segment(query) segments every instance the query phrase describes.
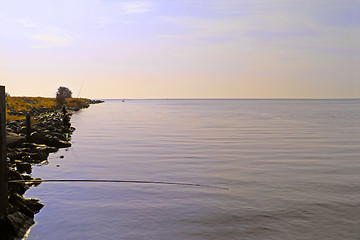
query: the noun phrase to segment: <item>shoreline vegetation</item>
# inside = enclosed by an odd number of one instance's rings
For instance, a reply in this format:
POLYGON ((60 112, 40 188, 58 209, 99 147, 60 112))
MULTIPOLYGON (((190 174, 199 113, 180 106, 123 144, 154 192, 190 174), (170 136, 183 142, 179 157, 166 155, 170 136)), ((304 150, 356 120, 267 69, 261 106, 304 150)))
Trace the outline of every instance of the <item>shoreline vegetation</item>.
POLYGON ((81 109, 88 108, 91 104, 102 103, 103 101, 84 98, 67 98, 62 107, 55 98, 31 97, 13 97, 7 96, 6 101, 6 138, 7 148, 8 178, 10 182, 8 184, 8 195, 9 205, 5 219, 0 220, 1 239, 7 240, 22 239, 31 226, 34 224, 34 215, 40 211, 44 205, 40 203, 39 199, 28 199, 23 196, 26 191, 33 186, 37 186, 40 183, 31 183, 17 182, 15 181, 33 180, 31 174, 33 165, 38 164, 46 164, 50 153, 56 152, 61 148, 66 148, 71 147, 71 135, 75 128, 71 126, 70 120, 73 113, 81 109))

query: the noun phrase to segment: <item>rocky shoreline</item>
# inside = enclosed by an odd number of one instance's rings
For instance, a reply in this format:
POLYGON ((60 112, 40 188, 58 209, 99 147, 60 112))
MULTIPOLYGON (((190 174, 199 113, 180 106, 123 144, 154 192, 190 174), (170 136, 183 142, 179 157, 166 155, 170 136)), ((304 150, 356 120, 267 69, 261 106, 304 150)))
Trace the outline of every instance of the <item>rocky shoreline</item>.
POLYGON ((8 171, 9 184, 8 182, 9 206, 7 212, 7 216, 0 220, 0 227, 1 233, 0 238, 5 240, 22 239, 28 230, 34 223, 34 215, 40 211, 44 205, 40 203, 38 199, 27 199, 22 196, 29 188, 40 183, 27 183, 23 181, 34 180, 30 175, 32 170, 32 165, 46 163, 50 153, 56 152, 61 148, 66 148, 71 147, 70 141, 72 132, 76 129, 71 126, 70 121, 72 114, 82 108, 86 108, 95 103, 99 103, 103 101, 88 101, 83 106, 70 109, 64 107, 51 109, 36 109, 26 113, 26 119, 20 120, 9 120, 6 124, 6 132, 8 171))

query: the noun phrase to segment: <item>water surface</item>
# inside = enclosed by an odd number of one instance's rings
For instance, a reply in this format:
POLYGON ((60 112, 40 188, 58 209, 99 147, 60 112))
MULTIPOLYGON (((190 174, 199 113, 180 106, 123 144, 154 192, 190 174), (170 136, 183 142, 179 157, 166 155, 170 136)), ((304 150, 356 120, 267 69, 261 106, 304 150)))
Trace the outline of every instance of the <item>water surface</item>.
POLYGON ((35 167, 32 176, 47 179, 108 179, 184 182, 229 187, 228 191, 210 188, 183 186, 118 183, 44 183, 26 193, 26 197, 37 197, 46 205, 35 218, 37 224, 32 229, 27 239, 33 240, 52 239, 139 239, 150 240, 172 239, 176 240, 193 239, 337 239, 357 239, 360 235, 360 100, 129 100, 125 101, 108 101, 103 104, 94 105, 73 115, 72 122, 77 129, 72 138, 73 146, 67 150, 62 150, 50 157, 48 165, 35 167))

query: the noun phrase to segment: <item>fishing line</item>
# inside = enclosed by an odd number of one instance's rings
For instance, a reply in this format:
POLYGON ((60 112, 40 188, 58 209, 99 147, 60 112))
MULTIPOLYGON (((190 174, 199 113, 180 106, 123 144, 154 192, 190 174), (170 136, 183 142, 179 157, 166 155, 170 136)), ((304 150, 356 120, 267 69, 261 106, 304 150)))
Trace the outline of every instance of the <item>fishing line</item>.
POLYGON ((79 91, 77 97, 78 99, 83 86, 85 80, 83 80, 79 91))
POLYGON ((208 185, 191 183, 173 182, 153 181, 132 180, 108 180, 98 179, 100 180, 92 179, 52 179, 48 180, 40 179, 33 179, 31 180, 10 180, 7 182, 12 183, 32 183, 53 182, 84 182, 115 183, 128 183, 149 184, 156 184, 177 185, 192 186, 199 187, 203 187, 219 189, 226 190, 230 190, 227 188, 208 185))

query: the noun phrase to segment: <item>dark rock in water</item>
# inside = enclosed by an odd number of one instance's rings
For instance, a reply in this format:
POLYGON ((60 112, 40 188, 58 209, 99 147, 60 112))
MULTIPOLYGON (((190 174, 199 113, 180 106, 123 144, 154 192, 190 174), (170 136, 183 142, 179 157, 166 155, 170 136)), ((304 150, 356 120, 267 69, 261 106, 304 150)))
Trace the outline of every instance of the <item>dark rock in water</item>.
POLYGON ((47 159, 49 155, 49 153, 45 151, 40 151, 42 150, 38 151, 34 154, 31 157, 36 160, 42 161, 47 160, 47 159))
POLYGON ((92 100, 91 99, 90 104, 97 104, 102 103, 105 101, 99 100, 92 100))
MULTIPOLYGON (((24 183, 9 183, 8 187, 8 191, 10 195, 15 193, 24 194, 28 188, 28 186, 24 183)), ((24 180, 21 174, 13 168, 9 167, 8 170, 9 181, 10 180, 24 180)))
POLYGON ((22 202, 22 198, 17 194, 12 194, 11 196, 10 194, 9 203, 13 206, 14 206, 18 208, 20 212, 29 217, 32 218, 34 217, 34 212, 26 206, 26 203, 25 205, 23 200, 22 202))
POLYGON ((36 213, 37 213, 45 206, 39 202, 39 199, 25 199, 27 200, 29 204, 29 208, 35 212, 36 213))
MULTIPOLYGON (((12 194, 9 199, 9 203, 14 206, 18 207, 18 205, 21 205, 21 207, 26 207, 24 211, 28 211, 30 215, 36 213, 40 211, 44 205, 39 203, 39 200, 37 199, 26 199, 22 196, 18 194, 12 194)), ((24 214, 28 215, 25 213, 24 213, 24 214)))
POLYGON ((3 217, 3 218, 0 222, 1 222, 0 227, 0 239, 3 240, 7 240, 22 239, 25 235, 28 229, 35 223, 33 219, 29 217, 18 211, 14 211, 3 217))
POLYGON ((61 140, 57 137, 56 136, 52 138, 50 144, 50 146, 61 148, 64 148, 71 147, 71 143, 61 140))
POLYGON ((23 173, 25 172, 29 174, 31 174, 32 170, 31 164, 17 160, 15 160, 16 166, 16 168, 19 173, 23 173))

